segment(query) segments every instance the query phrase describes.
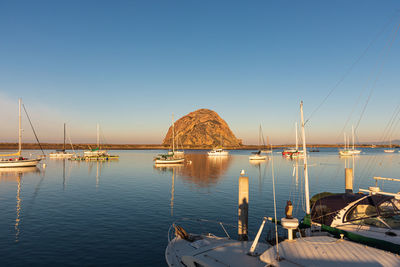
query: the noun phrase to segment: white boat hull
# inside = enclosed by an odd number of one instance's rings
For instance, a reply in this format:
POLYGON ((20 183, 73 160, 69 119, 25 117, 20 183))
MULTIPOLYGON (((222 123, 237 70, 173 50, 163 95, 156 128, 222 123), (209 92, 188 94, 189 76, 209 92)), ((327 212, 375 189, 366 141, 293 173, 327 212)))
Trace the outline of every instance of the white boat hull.
POLYGON ((250 157, 249 155, 249 160, 266 160, 267 158, 267 156, 263 155, 265 156, 257 155, 251 155, 250 157))
POLYGON ((50 153, 49 156, 51 158, 70 158, 74 155, 71 153, 50 153))
POLYGON ((106 154, 108 152, 105 150, 97 150, 95 151, 84 151, 84 156, 90 157, 97 156, 101 156, 106 154))
POLYGON ((41 159, 25 159, 21 160, 4 161, 0 161, 0 168, 7 168, 24 167, 33 167, 37 166, 37 165, 41 159))
POLYGON ((208 151, 208 156, 228 156, 229 154, 229 152, 227 151, 210 151, 209 153, 208 151))
POLYGON ((174 164, 183 163, 185 159, 183 158, 179 158, 181 159, 157 159, 155 160, 155 164, 174 164))
MULTIPOLYGON (((393 153, 396 151, 394 150, 384 150, 385 153, 393 153)), ((400 151, 399 150, 399 152, 400 152, 400 151)))

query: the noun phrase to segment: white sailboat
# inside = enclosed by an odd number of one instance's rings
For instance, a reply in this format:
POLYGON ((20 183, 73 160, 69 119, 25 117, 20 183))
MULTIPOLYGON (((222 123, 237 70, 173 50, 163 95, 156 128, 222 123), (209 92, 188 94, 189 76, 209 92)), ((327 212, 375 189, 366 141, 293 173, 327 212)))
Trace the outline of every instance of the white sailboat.
POLYGON ((344 149, 340 150, 339 153, 340 156, 348 156, 357 155, 361 153, 361 150, 359 150, 355 149, 354 138, 354 128, 352 125, 352 148, 350 149, 348 144, 346 148, 346 135, 344 134, 345 141, 345 145, 344 149))
POLYGON ((392 149, 391 138, 390 139, 390 144, 389 149, 385 149, 384 152, 387 153, 394 153, 395 151, 396 150, 392 149))
POLYGON ((66 152, 65 137, 66 139, 66 125, 64 122, 64 141, 63 148, 62 150, 58 150, 55 152, 50 153, 49 156, 51 158, 69 158, 73 156, 75 154, 68 152, 66 152))
POLYGON ((302 150, 299 150, 298 143, 298 138, 297 125, 297 121, 295 124, 295 138, 296 136, 295 143, 295 148, 288 148, 283 150, 282 155, 288 158, 303 158, 304 156, 304 154, 302 150))
POLYGON ((249 160, 253 161, 266 160, 267 158, 267 156, 266 155, 262 155, 261 144, 261 138, 262 134, 261 125, 259 127, 259 134, 258 143, 259 151, 251 153, 253 154, 249 156, 249 160))
POLYGON ((107 151, 105 150, 101 150, 100 147, 100 141, 99 124, 97 124, 97 147, 93 149, 91 149, 84 151, 84 157, 96 157, 105 156, 107 155, 107 151))
MULTIPOLYGON (((357 266, 400 266, 400 257, 385 251, 348 241, 327 236, 318 236, 300 237, 294 240, 292 231, 298 228, 299 223, 297 219, 282 218, 281 223, 284 228, 288 229, 288 239, 273 246, 259 241, 264 226, 268 218, 265 217, 253 242, 247 241, 238 241, 230 238, 222 223, 219 223, 226 234, 226 237, 219 237, 212 234, 189 234, 180 226, 173 224, 170 228, 168 243, 165 253, 166 262, 171 267, 189 267, 205 266, 209 267, 226 266, 322 266, 357 266), (171 229, 175 229, 175 237, 170 237, 171 229)), ((303 137, 305 193, 306 203, 306 213, 310 216, 310 210, 306 148, 302 103, 301 103, 302 133, 303 137)))
POLYGON ((173 114, 172 116, 172 151, 166 154, 160 154, 154 158, 154 161, 156 165, 161 164, 177 164, 182 163, 185 161, 183 153, 180 153, 176 154, 175 151, 175 134, 174 123, 173 114))
POLYGON ((0 155, 0 168, 21 167, 33 167, 37 166, 37 165, 41 159, 42 158, 30 159, 26 158, 22 156, 21 157, 22 147, 22 139, 21 118, 21 99, 19 99, 19 129, 18 148, 18 152, 9 154, 6 154, 0 155), (3 158, 6 157, 8 158, 3 158))

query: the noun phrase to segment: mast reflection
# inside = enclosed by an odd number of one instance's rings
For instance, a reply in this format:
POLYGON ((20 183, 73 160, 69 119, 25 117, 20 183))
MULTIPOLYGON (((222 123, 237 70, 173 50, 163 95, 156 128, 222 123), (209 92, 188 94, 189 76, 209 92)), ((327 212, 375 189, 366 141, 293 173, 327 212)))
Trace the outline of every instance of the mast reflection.
POLYGON ((171 194, 170 203, 170 209, 171 217, 173 217, 174 202, 175 180, 175 174, 176 170, 185 166, 182 162, 181 164, 156 164, 155 163, 154 168, 162 172, 172 172, 171 194))
POLYGON ((22 178, 23 174, 28 173, 40 172, 40 170, 36 167, 25 167, 23 168, 0 168, 0 173, 1 181, 17 181, 16 204, 16 217, 14 226, 15 232, 15 242, 19 242, 20 229, 22 206, 21 189, 22 191, 22 178))

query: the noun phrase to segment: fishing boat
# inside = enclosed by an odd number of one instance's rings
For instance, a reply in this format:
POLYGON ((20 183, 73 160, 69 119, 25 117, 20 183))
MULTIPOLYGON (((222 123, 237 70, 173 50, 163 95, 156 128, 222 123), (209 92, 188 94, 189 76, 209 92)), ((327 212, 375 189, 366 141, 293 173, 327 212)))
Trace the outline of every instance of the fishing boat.
MULTIPOLYGON (((266 160, 267 158, 267 156, 266 155, 262 155, 261 144, 262 133, 261 124, 259 127, 259 134, 258 143, 259 151, 255 152, 252 152, 252 155, 249 156, 249 160, 266 160)), ((264 145, 265 147, 265 144, 264 145)))
POLYGON ((222 149, 223 145, 222 139, 222 135, 220 135, 220 148, 215 148, 208 152, 207 151, 208 156, 212 156, 213 157, 218 156, 216 157, 221 156, 228 156, 229 154, 229 152, 222 149))
MULTIPOLYGON (((61 150, 56 150, 56 152, 50 153, 49 156, 51 158, 69 158, 73 156, 75 154, 68 152, 66 152, 66 146, 65 142, 66 136, 66 125, 64 122, 64 138, 63 149, 61 150)), ((72 144, 71 145, 72 147, 72 144)))
POLYGON ((172 117, 172 151, 171 151, 166 154, 161 154, 157 155, 154 159, 155 164, 177 164, 182 163, 185 161, 184 154, 182 153, 175 153, 175 134, 174 123, 173 114, 172 117))
POLYGON ((359 150, 355 149, 354 138, 354 128, 352 125, 352 147, 351 149, 347 143, 347 147, 346 145, 347 141, 346 140, 346 136, 344 133, 345 142, 344 149, 340 150, 339 153, 340 156, 348 156, 357 155, 361 153, 361 150, 359 150))
MULTIPOLYGON (((281 225, 288 230, 288 239, 275 245, 259 242, 265 223, 272 219, 264 217, 253 242, 246 239, 233 240, 222 222, 216 222, 227 236, 217 236, 211 233, 205 234, 190 234, 176 223, 172 224, 168 233, 168 243, 165 253, 166 263, 171 267, 194 267, 205 266, 209 267, 226 266, 335 266, 341 266, 400 266, 400 260, 398 256, 379 249, 369 247, 353 242, 328 236, 303 236, 293 239, 293 230, 298 229, 299 221, 295 218, 285 217, 281 219, 281 225)), ((306 205, 306 212, 310 215, 308 181, 307 158, 305 154, 304 161, 304 169, 306 205)), ((303 113, 301 104, 301 109, 303 140, 303 148, 306 154, 303 113)), ((278 232, 275 227, 276 239, 278 241, 278 232)), ((203 224, 206 220, 196 220, 203 224)))
POLYGON ((31 159, 21 156, 22 148, 22 139, 21 118, 21 99, 19 99, 19 119, 18 123, 19 131, 18 137, 19 135, 18 142, 18 152, 9 154, 6 154, 0 155, 0 168, 21 167, 36 167, 39 162, 40 162, 41 158, 31 159))
POLYGON ((384 152, 387 153, 394 153, 395 151, 396 150, 392 149, 391 139, 390 137, 390 142, 389 149, 385 149, 384 152))
POLYGON ((229 152, 224 150, 221 148, 216 148, 212 150, 207 153, 209 157, 210 156, 228 156, 229 154, 229 152))

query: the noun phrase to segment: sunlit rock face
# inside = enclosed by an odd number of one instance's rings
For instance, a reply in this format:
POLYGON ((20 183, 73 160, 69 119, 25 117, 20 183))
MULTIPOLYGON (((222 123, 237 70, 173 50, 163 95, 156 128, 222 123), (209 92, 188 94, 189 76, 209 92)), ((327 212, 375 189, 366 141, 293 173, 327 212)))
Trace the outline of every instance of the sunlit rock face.
MULTIPOLYGON (((200 109, 186 115, 175 122, 175 143, 180 145, 181 144, 185 146, 211 146, 216 147, 221 145, 225 147, 235 147, 241 145, 241 140, 236 138, 226 122, 214 111, 207 109, 200 109)), ((168 131, 166 136, 163 141, 163 145, 170 145, 172 142, 172 125, 168 131)))

